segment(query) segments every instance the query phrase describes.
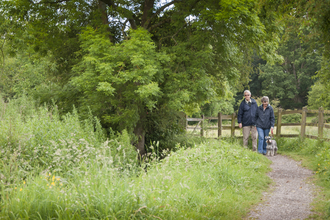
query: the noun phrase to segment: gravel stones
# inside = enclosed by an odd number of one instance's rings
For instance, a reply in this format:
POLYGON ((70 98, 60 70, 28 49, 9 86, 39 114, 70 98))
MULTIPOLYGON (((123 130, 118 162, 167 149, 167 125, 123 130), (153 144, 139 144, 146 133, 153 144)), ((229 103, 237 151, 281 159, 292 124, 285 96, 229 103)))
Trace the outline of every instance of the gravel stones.
POLYGON ((274 180, 275 184, 270 186, 274 188, 270 193, 264 193, 263 202, 255 207, 254 210, 249 213, 247 219, 272 220, 279 220, 306 219, 311 213, 312 215, 310 204, 314 198, 314 186, 309 178, 313 175, 312 171, 300 166, 300 162, 295 161, 285 156, 279 155, 273 157, 267 157, 273 162, 271 165, 272 171, 267 175, 274 180))

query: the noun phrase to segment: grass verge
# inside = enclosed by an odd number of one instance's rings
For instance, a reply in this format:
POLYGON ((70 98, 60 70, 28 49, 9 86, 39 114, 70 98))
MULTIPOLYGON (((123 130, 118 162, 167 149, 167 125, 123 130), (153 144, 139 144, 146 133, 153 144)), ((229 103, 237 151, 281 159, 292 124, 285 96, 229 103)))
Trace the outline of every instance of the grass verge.
POLYGON ((87 168, 83 163, 74 168, 79 171, 70 178, 65 179, 55 173, 49 173, 35 177, 31 176, 10 192, 6 194, 7 198, 1 200, 1 207, 0 217, 14 219, 146 219, 240 219, 248 213, 250 206, 259 202, 262 193, 271 181, 266 175, 269 170, 270 161, 266 158, 243 148, 237 144, 215 140, 211 140, 193 148, 187 149, 180 148, 161 161, 146 163, 147 168, 144 167, 134 171, 129 169, 121 170, 112 166, 107 158, 100 159, 87 168))

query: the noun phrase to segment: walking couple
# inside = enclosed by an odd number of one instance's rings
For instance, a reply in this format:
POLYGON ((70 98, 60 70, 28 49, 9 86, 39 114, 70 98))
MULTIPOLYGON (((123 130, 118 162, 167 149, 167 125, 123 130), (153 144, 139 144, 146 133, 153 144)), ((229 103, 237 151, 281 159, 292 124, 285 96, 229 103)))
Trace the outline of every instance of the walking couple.
POLYGON ((273 136, 273 131, 275 122, 274 111, 272 107, 269 103, 269 99, 266 95, 261 98, 262 105, 258 106, 255 100, 251 98, 251 92, 248 90, 244 90, 244 99, 241 103, 239 109, 237 118, 239 124, 239 128, 243 128, 243 145, 246 149, 248 145, 248 139, 251 133, 253 151, 257 151, 257 139, 259 135, 258 153, 266 155, 267 150, 266 149, 267 144, 266 143, 265 137, 268 136, 270 131, 273 136))

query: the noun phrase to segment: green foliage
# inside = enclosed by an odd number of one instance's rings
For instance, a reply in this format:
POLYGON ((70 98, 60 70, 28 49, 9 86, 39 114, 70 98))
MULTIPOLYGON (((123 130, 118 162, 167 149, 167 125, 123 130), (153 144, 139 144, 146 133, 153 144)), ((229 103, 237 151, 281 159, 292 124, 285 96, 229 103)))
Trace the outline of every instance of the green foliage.
POLYGON ((283 115, 282 118, 282 123, 300 123, 302 118, 302 115, 297 113, 298 114, 293 114, 283 115))
POLYGON ((103 126, 118 131, 127 130, 129 134, 134 133, 143 138, 144 133, 153 131, 145 131, 146 124, 156 120, 146 121, 146 113, 163 109, 168 112, 175 111, 190 114, 199 112, 201 106, 207 103, 215 102, 214 109, 231 112, 233 107, 225 101, 232 99, 232 90, 247 82, 251 68, 249 68, 249 58, 254 48, 264 59, 274 62, 280 60, 275 51, 279 41, 278 34, 282 26, 276 23, 282 12, 270 1, 241 0, 237 1, 202 1, 188 0, 184 2, 174 1, 163 7, 162 2, 144 1, 67 1, 50 3, 42 1, 37 3, 33 1, 19 0, 15 1, 1 1, 0 6, 3 20, 11 20, 14 25, 8 25, 6 31, 9 35, 7 46, 14 54, 23 54, 27 52, 38 58, 45 57, 44 63, 37 63, 26 69, 22 68, 24 83, 12 82, 18 72, 7 71, 6 74, 14 73, 10 79, 13 86, 4 87, 5 92, 13 87, 19 92, 33 94, 43 101, 55 100, 61 114, 72 110, 74 104, 82 118, 88 118, 88 105, 93 114, 99 117, 103 126), (39 67, 45 69, 51 74, 49 78, 39 67), (121 20, 127 20, 122 25, 121 20), (48 71, 48 67, 54 68, 48 71))
POLYGON ((28 178, 14 189, 6 193, 7 199, 1 201, 1 207, 0 216, 6 218, 40 218, 45 219, 49 218, 66 219, 104 219, 108 218, 119 219, 147 219, 151 218, 172 219, 199 219, 203 218, 240 219, 247 214, 248 207, 259 202, 263 191, 270 181, 265 173, 269 171, 268 166, 270 162, 264 157, 244 149, 236 144, 231 145, 225 142, 213 140, 199 145, 191 149, 183 149, 178 146, 178 150, 159 162, 151 161, 147 172, 142 169, 135 175, 130 175, 128 171, 121 171, 111 166, 112 160, 103 154, 97 154, 98 159, 86 170, 84 164, 77 165, 76 170, 84 170, 83 175, 79 172, 74 173, 72 177, 68 179, 54 173, 46 173, 39 176, 28 178))
POLYGON ((79 99, 83 107, 90 106, 94 114, 98 114, 102 118, 104 122, 109 124, 114 128, 121 130, 125 128, 132 130, 140 118, 139 114, 146 115, 146 111, 151 111, 155 106, 157 102, 163 95, 159 85, 164 82, 165 71, 162 67, 162 64, 170 60, 165 53, 156 53, 155 46, 147 32, 141 29, 132 32, 130 38, 119 45, 112 45, 104 34, 98 32, 88 27, 81 35, 82 46, 83 50, 86 54, 83 58, 82 62, 77 65, 75 69, 77 76, 72 80, 72 84, 76 86, 85 95, 79 99))
POLYGON ((36 108, 34 102, 23 96, 22 98, 9 101, 8 103, 0 102, 1 107, 0 134, 0 156, 1 160, 0 167, 0 180, 3 187, 11 187, 15 186, 23 179, 41 172, 55 172, 59 173, 63 176, 68 177, 77 172, 76 166, 83 164, 87 168, 98 159, 97 155, 102 154, 110 158, 113 165, 123 167, 128 166, 134 166, 137 162, 137 153, 134 147, 131 145, 128 133, 124 130, 121 134, 113 135, 110 140, 106 141, 104 133, 99 121, 96 117, 91 116, 87 119, 81 121, 76 111, 67 114, 61 118, 55 105, 50 108, 46 106, 36 108))
POLYGON ((325 108, 329 108, 327 107, 330 106, 330 100, 327 96, 321 95, 324 93, 325 89, 325 85, 319 81, 318 81, 311 87, 311 91, 309 91, 308 100, 308 107, 312 109, 317 109, 322 106, 324 106, 325 108))
POLYGON ((327 82, 330 78, 330 73, 329 75, 330 69, 330 63, 328 59, 324 58, 322 60, 322 67, 320 71, 319 70, 315 78, 319 80, 312 86, 312 90, 309 92, 309 96, 308 105, 312 107, 313 108, 317 109, 322 106, 327 109, 328 108, 330 108, 330 100, 329 96, 330 88, 327 82))
MULTIPOLYGON (((270 97, 270 99, 279 98, 282 108, 295 108, 304 106, 306 103, 307 92, 313 83, 312 77, 320 68, 321 55, 318 52, 318 48, 314 48, 313 52, 309 52, 311 46, 307 43, 301 43, 297 35, 291 33, 287 33, 288 37, 279 47, 279 52, 284 58, 284 62, 273 66, 268 64, 261 66, 261 71, 259 78, 262 84, 262 94, 270 97)), ((291 31, 288 26, 287 31, 291 31)))

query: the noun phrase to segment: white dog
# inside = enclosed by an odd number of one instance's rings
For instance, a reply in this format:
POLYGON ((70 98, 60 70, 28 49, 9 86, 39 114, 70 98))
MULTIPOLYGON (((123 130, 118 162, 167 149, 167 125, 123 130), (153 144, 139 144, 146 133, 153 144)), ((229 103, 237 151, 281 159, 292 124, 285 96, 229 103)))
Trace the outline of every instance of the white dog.
POLYGON ((266 146, 267 151, 266 156, 275 156, 277 152, 278 149, 277 144, 275 140, 274 139, 273 141, 271 136, 266 136, 265 139, 266 139, 267 147, 266 146))

